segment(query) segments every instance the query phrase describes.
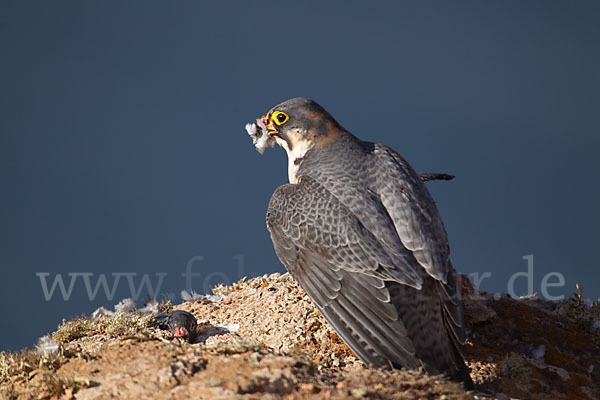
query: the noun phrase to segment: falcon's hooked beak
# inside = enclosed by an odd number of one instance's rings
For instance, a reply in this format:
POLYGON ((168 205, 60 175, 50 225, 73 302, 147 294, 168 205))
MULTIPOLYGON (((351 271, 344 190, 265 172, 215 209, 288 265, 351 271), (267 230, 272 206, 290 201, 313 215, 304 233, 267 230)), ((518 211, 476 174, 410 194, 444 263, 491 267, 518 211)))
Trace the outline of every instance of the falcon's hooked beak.
POLYGON ((277 135, 279 135, 279 131, 274 127, 272 120, 269 114, 265 115, 260 118, 264 125, 266 126, 267 130, 267 135, 271 138, 277 135))

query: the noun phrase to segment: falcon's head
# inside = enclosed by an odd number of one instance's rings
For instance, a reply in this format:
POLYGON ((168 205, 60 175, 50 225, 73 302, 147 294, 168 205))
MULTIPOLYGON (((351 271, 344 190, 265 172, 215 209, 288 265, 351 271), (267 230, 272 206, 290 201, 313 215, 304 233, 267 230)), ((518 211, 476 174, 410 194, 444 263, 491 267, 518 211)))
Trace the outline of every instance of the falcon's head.
POLYGON ((295 98, 286 101, 274 107, 266 114, 254 122, 246 125, 246 129, 258 151, 262 153, 266 147, 277 143, 286 150, 290 163, 295 162, 296 166, 309 150, 320 147, 332 141, 347 132, 321 105, 310 99, 304 98, 295 98))

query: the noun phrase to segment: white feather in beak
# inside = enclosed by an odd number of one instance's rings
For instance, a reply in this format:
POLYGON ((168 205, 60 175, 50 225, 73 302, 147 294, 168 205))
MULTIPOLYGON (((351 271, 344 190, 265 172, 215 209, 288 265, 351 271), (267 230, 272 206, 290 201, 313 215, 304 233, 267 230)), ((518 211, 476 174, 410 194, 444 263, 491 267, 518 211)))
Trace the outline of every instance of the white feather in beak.
POLYGON ((275 140, 267 135, 267 128, 265 124, 259 119, 254 122, 245 124, 245 128, 248 134, 251 138, 256 149, 260 154, 263 154, 266 147, 273 147, 275 140))

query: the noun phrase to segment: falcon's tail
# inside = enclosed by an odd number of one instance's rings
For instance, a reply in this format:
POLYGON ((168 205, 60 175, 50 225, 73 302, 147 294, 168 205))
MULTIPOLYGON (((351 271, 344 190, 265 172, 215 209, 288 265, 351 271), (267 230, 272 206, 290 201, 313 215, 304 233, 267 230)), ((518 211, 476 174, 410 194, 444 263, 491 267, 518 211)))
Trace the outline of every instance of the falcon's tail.
POLYGON ((422 290, 418 290, 394 283, 386 283, 391 295, 392 301, 398 311, 398 315, 406 327, 407 333, 413 344, 417 357, 421 360, 426 371, 433 374, 438 373, 444 373, 453 380, 463 382, 467 389, 473 389, 473 383, 463 358, 464 350, 464 331, 462 319, 462 312, 458 311, 460 300, 447 298, 447 290, 438 286, 444 284, 430 278, 425 280, 422 290))

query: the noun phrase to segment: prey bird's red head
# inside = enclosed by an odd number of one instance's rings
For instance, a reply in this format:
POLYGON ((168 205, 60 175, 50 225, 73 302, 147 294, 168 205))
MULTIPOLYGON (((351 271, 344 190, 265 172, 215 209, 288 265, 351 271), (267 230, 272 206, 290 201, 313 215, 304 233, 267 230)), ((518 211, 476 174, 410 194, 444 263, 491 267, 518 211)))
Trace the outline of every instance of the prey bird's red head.
POLYGON ((187 337, 188 335, 188 330, 184 327, 176 327, 173 329, 173 333, 174 337, 187 337))

